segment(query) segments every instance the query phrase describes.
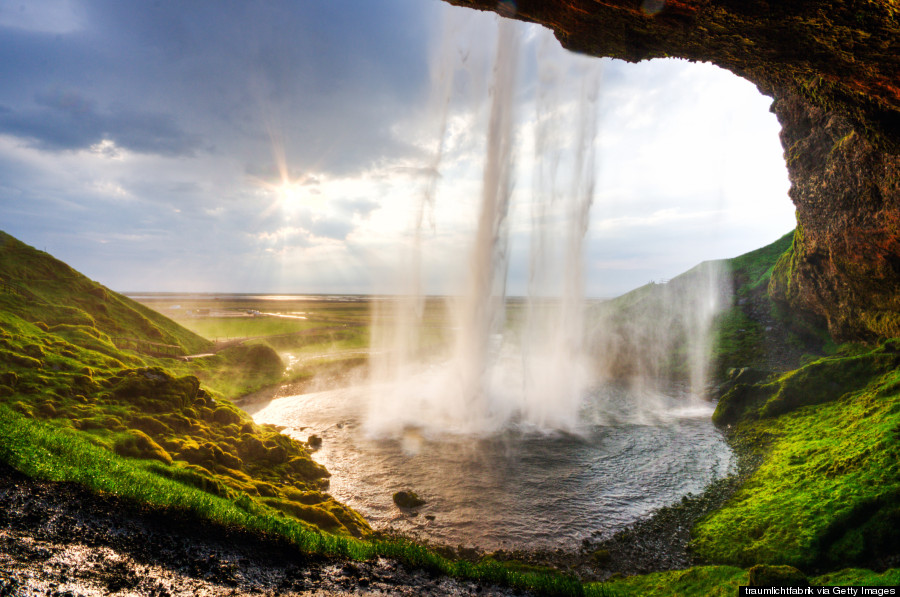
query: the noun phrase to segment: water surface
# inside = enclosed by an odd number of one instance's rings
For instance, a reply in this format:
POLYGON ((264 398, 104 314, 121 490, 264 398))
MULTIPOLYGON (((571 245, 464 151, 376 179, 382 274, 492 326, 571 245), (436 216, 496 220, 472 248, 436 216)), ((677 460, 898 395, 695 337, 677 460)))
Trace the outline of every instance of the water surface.
POLYGON ((332 472, 330 493, 363 514, 375 528, 396 530, 432 542, 492 549, 578 549, 583 538, 615 532, 660 507, 702 490, 710 482, 729 473, 733 458, 719 431, 709 422, 710 406, 654 395, 650 401, 620 388, 606 387, 594 390, 582 412, 582 425, 577 433, 550 432, 513 426, 501 433, 485 437, 443 434, 410 427, 397 437, 373 437, 364 426, 365 387, 288 397, 275 400, 254 415, 257 422, 286 426, 285 433, 302 440, 315 433, 324 443, 313 457, 332 472), (401 511, 392 502, 393 492, 412 489, 428 502, 415 513, 401 511))

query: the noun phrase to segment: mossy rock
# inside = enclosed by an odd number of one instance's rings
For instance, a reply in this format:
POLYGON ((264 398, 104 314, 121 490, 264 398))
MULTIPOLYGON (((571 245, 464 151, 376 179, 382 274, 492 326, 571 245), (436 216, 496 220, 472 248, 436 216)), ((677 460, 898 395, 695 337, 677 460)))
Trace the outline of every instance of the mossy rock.
POLYGON ((39 360, 46 358, 46 353, 41 345, 32 343, 24 346, 22 350, 26 355, 39 360))
POLYGON ((18 382, 18 375, 13 371, 7 371, 0 374, 0 384, 8 386, 14 389, 18 382))
POLYGON ((317 491, 301 491, 292 487, 286 487, 283 492, 287 498, 292 501, 307 505, 314 505, 322 503, 328 500, 329 496, 317 491))
POLYGON ((215 465, 214 447, 213 444, 206 442, 201 444, 193 440, 188 440, 183 442, 180 450, 176 453, 176 457, 191 464, 203 466, 207 468, 215 465))
POLYGON ((192 465, 184 466, 168 466, 154 465, 150 469, 162 476, 183 484, 220 497, 231 497, 232 493, 226 486, 203 469, 192 465))
POLYGON ((281 376, 284 370, 284 364, 276 351, 268 345, 262 344, 253 344, 231 347, 219 353, 224 359, 246 370, 251 371, 260 376, 281 376))
POLYGON ((344 527, 355 537, 359 538, 371 530, 368 524, 363 517, 354 511, 346 508, 332 499, 330 504, 327 508, 330 513, 341 522, 344 527))
POLYGON ((611 555, 608 549, 599 549, 592 552, 590 556, 591 560, 593 564, 599 566, 603 566, 607 564, 611 559, 611 555))
POLYGON ((425 504, 427 502, 421 498, 413 491, 398 491, 393 494, 393 501, 398 507, 406 509, 412 509, 417 508, 425 504))
POLYGON ((277 487, 270 483, 262 481, 254 482, 254 488, 258 491, 259 495, 266 497, 275 497, 279 495, 279 492, 277 487))
POLYGON ((275 445, 269 445, 265 455, 265 460, 272 464, 276 465, 285 463, 288 459, 288 451, 283 446, 275 445))
POLYGON ((288 465, 292 471, 299 475, 306 480, 311 480, 331 477, 330 474, 325 467, 319 464, 307 457, 293 457, 288 461, 288 465))
POLYGON ((50 402, 44 402, 39 404, 37 408, 37 412, 44 418, 52 418, 57 416, 57 411, 54 405, 50 402))
POLYGON ((30 417, 34 417, 34 413, 31 405, 26 403, 22 401, 17 401, 11 404, 11 406, 14 410, 26 416, 30 417))
POLYGON ((763 587, 794 586, 810 586, 809 579, 799 570, 791 566, 781 565, 782 566, 760 565, 751 567, 748 573, 748 586, 763 587))
POLYGON ((262 460, 266 457, 267 448, 259 438, 250 434, 245 434, 240 437, 239 454, 243 459, 257 461, 262 460))
POLYGON ((162 421, 157 418, 146 416, 137 416, 128 421, 130 426, 145 432, 151 435, 160 435, 172 433, 172 429, 162 421))
POLYGON ((322 508, 298 503, 276 498, 263 498, 262 502, 267 505, 300 520, 311 524, 326 531, 334 532, 344 528, 344 525, 330 512, 322 508))
POLYGON ((212 413, 212 420, 221 425, 239 424, 244 418, 238 412, 233 409, 226 406, 221 406, 212 413))
POLYGON ((240 469, 243 463, 239 457, 224 449, 219 445, 213 445, 212 449, 214 460, 219 464, 229 469, 240 469))
POLYGON ((128 457, 148 459, 153 459, 168 464, 172 464, 172 458, 167 451, 146 434, 138 430, 131 430, 128 435, 123 437, 116 441, 114 450, 119 455, 128 457))

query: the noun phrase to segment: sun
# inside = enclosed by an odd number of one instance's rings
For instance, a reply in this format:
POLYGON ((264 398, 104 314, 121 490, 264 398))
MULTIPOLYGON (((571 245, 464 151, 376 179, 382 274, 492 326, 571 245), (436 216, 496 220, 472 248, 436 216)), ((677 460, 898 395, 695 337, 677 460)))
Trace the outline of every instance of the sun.
POLYGON ((296 212, 306 204, 307 194, 300 183, 294 181, 284 180, 274 188, 274 191, 281 209, 287 212, 296 212))
POLYGON ((264 213, 266 215, 277 210, 286 216, 291 216, 306 210, 317 210, 322 202, 321 192, 316 185, 311 183, 308 177, 293 179, 283 175, 278 182, 265 181, 261 180, 256 182, 270 199, 271 203, 264 213))

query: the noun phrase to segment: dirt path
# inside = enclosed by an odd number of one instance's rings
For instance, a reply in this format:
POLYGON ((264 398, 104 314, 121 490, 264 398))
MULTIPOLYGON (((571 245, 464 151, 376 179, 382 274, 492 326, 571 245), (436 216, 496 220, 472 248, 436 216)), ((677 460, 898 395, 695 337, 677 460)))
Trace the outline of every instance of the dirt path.
POLYGON ((372 562, 353 562, 308 555, 281 540, 263 537, 241 530, 222 527, 185 514, 141 506, 114 496, 93 494, 76 485, 33 481, 0 464, 0 597, 15 596, 87 597, 112 595, 165 597, 184 596, 216 597, 229 595, 308 596, 354 595, 463 596, 485 595, 510 596, 524 593, 439 577, 383 559, 372 562))

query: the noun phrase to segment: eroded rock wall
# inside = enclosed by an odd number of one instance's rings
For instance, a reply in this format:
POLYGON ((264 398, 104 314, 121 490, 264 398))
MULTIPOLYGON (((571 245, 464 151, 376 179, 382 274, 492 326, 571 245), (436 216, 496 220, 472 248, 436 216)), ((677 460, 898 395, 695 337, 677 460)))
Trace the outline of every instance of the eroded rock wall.
POLYGON ((518 2, 490 0, 445 0, 452 4, 497 12, 505 16, 542 24, 553 30, 563 46, 578 52, 635 61, 657 57, 677 57, 714 63, 755 83, 762 92, 774 98, 773 109, 783 127, 782 142, 792 187, 789 193, 797 208, 798 231, 791 254, 781 261, 770 289, 773 297, 804 313, 824 319, 837 339, 870 339, 900 335, 900 25, 900 6, 889 0, 802 0, 770 2, 763 0, 522 0, 518 2))
POLYGON ((777 99, 773 107, 783 127, 781 137, 791 182, 790 196, 797 209, 798 227, 791 252, 779 261, 770 286, 770 295, 796 308, 823 317, 836 339, 869 339, 900 335, 900 155, 881 151, 846 118, 834 112, 817 107, 795 97, 788 96, 777 99))

